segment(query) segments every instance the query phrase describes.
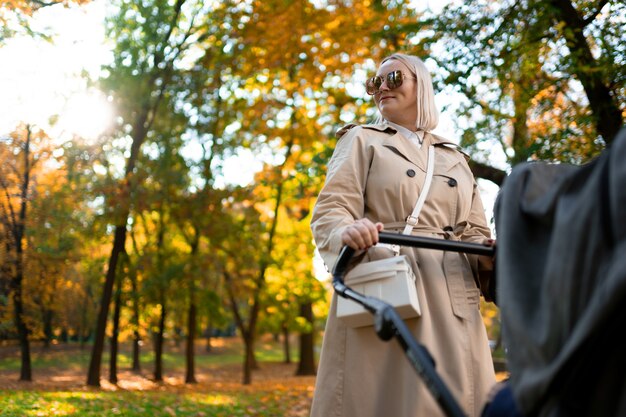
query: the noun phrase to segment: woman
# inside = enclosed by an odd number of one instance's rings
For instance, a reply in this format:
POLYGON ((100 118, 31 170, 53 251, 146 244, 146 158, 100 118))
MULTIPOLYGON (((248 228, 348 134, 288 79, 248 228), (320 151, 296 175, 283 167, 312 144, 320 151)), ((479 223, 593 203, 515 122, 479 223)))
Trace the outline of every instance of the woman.
MULTIPOLYGON (((328 168, 326 182, 315 205, 311 226, 317 246, 328 268, 332 268, 342 246, 347 245, 359 251, 362 262, 386 256, 387 250, 376 246, 379 230, 402 233, 407 215, 411 214, 424 183, 428 148, 435 145, 434 174, 426 200, 413 233, 424 236, 484 243, 490 235, 477 187, 464 155, 454 145, 431 133, 438 121, 431 78, 420 58, 395 53, 381 62, 376 75, 367 81, 367 92, 372 95, 381 116, 379 124, 344 127, 328 168)), ((415 274, 422 317, 405 320, 417 340, 427 348, 435 360, 437 371, 468 416, 479 416, 489 390, 495 383, 494 369, 485 329, 479 309, 479 268, 487 277, 491 260, 470 255, 406 247, 400 252, 408 256, 415 274)), ((440 416, 442 411, 412 367, 397 343, 380 341, 372 327, 349 328, 336 317, 336 296, 334 294, 326 327, 312 409, 311 417, 397 417, 440 416)))

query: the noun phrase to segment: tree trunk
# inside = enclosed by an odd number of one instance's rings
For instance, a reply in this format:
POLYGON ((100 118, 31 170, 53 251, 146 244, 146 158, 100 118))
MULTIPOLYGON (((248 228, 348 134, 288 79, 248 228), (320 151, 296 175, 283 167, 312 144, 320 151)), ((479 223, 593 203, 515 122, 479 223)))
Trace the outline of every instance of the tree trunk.
POLYGON ((32 372, 29 341, 28 338, 28 329, 23 319, 24 311, 22 297, 22 285, 21 285, 23 277, 21 271, 20 271, 15 279, 15 289, 13 295, 14 311, 15 315, 14 317, 19 339, 21 356, 20 381, 32 381, 32 372))
POLYGON ((252 333, 248 333, 243 337, 244 345, 244 360, 243 375, 243 379, 242 383, 245 385, 250 385, 252 381, 252 370, 256 368, 257 364, 254 355, 254 336, 252 333))
POLYGON ((291 363, 290 346, 289 338, 290 334, 289 329, 286 323, 284 322, 281 327, 282 327, 283 340, 284 362, 284 363, 289 364, 291 363))
POLYGON ((133 336, 132 349, 132 371, 136 373, 141 373, 140 354, 140 340, 141 340, 139 332, 139 299, 136 272, 133 267, 129 276, 131 282, 132 298, 133 304, 132 309, 133 336))
POLYGON ((132 364, 131 369, 133 372, 138 374, 141 373, 140 353, 141 343, 141 338, 138 331, 134 330, 133 334, 132 347, 132 364))
MULTIPOLYGON (((186 372, 185 383, 192 384, 196 383, 195 372, 195 340, 196 318, 196 306, 194 301, 190 302, 188 317, 186 355, 186 372)), ((193 294, 191 299, 193 300, 193 294)))
MULTIPOLYGON (((0 263, 0 296, 4 296, 7 300, 10 298, 11 288, 11 275, 12 277, 11 268, 11 264, 5 258, 5 262, 0 263)), ((6 239, 3 244, 4 248, 3 249, 6 254, 8 254, 12 251, 12 247, 9 242, 9 239, 6 239)))
POLYGON ((86 313, 90 292, 90 286, 88 285, 85 292, 85 296, 82 301, 82 307, 81 311, 85 313, 81 317, 79 323, 79 327, 78 332, 80 343, 80 349, 83 350, 85 346, 86 336, 88 326, 87 323, 87 317, 86 313))
POLYGON ((44 337, 44 349, 49 349, 53 336, 52 323, 54 314, 52 310, 48 308, 42 307, 41 311, 44 337))
POLYGON ((118 346, 119 324, 121 305, 121 280, 117 279, 117 285, 114 305, 113 326, 112 335, 110 341, 110 351, 109 382, 116 385, 118 381, 117 374, 117 362, 118 346))
POLYGON ((116 226, 115 230, 114 241, 109 262, 100 304, 100 308, 97 321, 95 340, 92 349, 87 381, 87 385, 96 387, 100 387, 100 368, 104 346, 104 342, 109 305, 112 295, 113 285, 115 281, 118 261, 119 256, 124 250, 126 235, 125 221, 123 226, 116 226))
POLYGON ((314 320, 312 307, 312 303, 309 301, 300 304, 300 315, 306 319, 311 324, 311 330, 308 332, 300 334, 300 359, 298 368, 295 375, 316 375, 316 370, 314 354, 314 320))
MULTIPOLYGON (((189 303, 187 329, 186 352, 186 370, 185 383, 194 384, 197 382, 195 376, 195 343, 197 322, 197 310, 194 278, 193 273, 188 277, 189 303)), ((190 243, 190 264, 195 266, 195 261, 198 249, 200 234, 199 228, 194 226, 194 233, 190 243)))
POLYGON ((155 362, 154 377, 154 381, 158 382, 162 382, 163 378, 162 357, 164 341, 164 333, 166 317, 166 310, 164 298, 164 293, 161 304, 161 312, 159 324, 159 328, 158 332, 156 336, 155 345, 155 362))
POLYGON ((24 308, 22 294, 23 273, 24 267, 23 241, 26 227, 26 220, 28 193, 30 174, 30 147, 31 131, 29 126, 24 146, 24 176, 21 191, 21 197, 19 219, 14 228, 14 233, 16 253, 15 264, 15 273, 13 285, 14 319, 18 332, 21 354, 21 360, 20 381, 32 381, 32 372, 29 341, 28 336, 29 331, 23 318, 24 314, 24 308))

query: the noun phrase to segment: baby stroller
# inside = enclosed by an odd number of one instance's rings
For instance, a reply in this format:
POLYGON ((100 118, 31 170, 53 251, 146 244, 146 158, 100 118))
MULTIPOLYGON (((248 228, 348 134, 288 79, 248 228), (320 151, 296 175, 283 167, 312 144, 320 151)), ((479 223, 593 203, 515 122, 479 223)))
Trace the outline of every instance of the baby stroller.
MULTIPOLYGON (((620 333, 626 326, 626 165, 626 130, 622 130, 609 149, 591 163, 579 167, 563 164, 530 163, 517 166, 506 179, 495 205, 497 238, 496 279, 496 301, 500 309, 503 343, 507 349, 507 365, 510 375, 506 388, 485 409, 484 416, 626 416, 626 340, 620 333)), ((337 294, 360 304, 375 316, 375 331, 382 340, 397 339, 410 363, 448 416, 464 416, 463 412, 438 374, 429 352, 416 341, 394 309, 383 301, 362 295, 345 286, 342 278, 353 252, 344 246, 333 271, 333 285, 337 294)), ((494 248, 480 245, 380 232, 379 242, 409 246, 493 256, 494 248)))
POLYGON ((504 183, 494 209, 498 234, 497 253, 497 300, 501 314, 503 342, 507 347, 507 366, 510 373, 509 385, 520 411, 528 416, 626 416, 626 342, 620 333, 626 328, 626 154, 626 130, 622 129, 609 148, 593 161, 583 166, 561 164, 529 163, 515 168, 504 183))

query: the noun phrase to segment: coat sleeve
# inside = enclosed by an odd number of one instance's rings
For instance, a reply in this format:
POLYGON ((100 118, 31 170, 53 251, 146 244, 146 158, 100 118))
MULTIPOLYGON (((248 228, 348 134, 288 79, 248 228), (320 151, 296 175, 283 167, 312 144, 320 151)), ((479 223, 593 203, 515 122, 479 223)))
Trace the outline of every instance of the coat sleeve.
POLYGON ((371 156, 371 151, 366 144, 365 136, 361 127, 355 127, 340 138, 329 163, 325 183, 318 197, 312 213, 311 227, 314 239, 321 256, 329 270, 333 267, 342 245, 341 234, 345 228, 364 216, 364 192, 366 185, 371 156))
MULTIPOLYGON (((476 182, 473 178, 473 188, 470 212, 467 222, 467 226, 461 238, 465 241, 476 243, 481 243, 486 239, 491 238, 491 232, 487 224, 484 212, 484 208, 476 182)), ((476 283, 486 301, 495 301, 495 283, 494 264, 493 259, 485 256, 468 255, 473 270, 476 283)))
POLYGON ((491 232, 486 220, 484 208, 477 184, 468 166, 468 170, 472 176, 472 184, 473 184, 471 205, 466 227, 462 235, 462 240, 464 241, 476 243, 481 243, 486 239, 491 238, 491 232))

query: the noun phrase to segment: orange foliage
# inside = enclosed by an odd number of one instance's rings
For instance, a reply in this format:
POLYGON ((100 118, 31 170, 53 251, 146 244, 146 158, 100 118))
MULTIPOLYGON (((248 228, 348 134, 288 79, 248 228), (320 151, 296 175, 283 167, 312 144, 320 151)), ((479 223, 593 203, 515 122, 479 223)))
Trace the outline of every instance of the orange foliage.
POLYGON ((71 5, 79 5, 88 3, 91 0, 61 0, 42 2, 35 2, 27 0, 0 0, 0 18, 2 15, 3 11, 17 11, 30 16, 35 12, 43 7, 60 4, 68 8, 71 5))

